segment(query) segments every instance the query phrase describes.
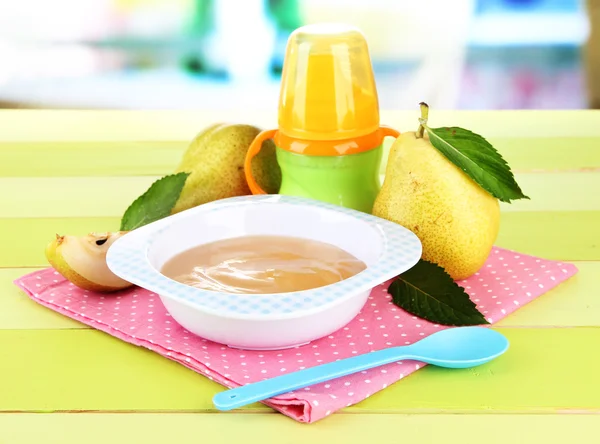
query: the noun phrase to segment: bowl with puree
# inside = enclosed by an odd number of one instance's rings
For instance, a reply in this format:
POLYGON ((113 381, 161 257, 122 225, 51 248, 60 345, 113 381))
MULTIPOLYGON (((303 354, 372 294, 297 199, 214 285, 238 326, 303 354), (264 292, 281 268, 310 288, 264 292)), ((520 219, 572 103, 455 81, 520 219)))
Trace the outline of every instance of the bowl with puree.
POLYGON ((404 272, 417 263, 421 256, 421 243, 414 233, 399 225, 366 213, 311 199, 281 195, 254 195, 223 199, 201 205, 138 228, 116 241, 107 252, 108 267, 119 277, 157 294, 174 320, 193 334, 236 348, 269 350, 298 346, 330 334, 349 323, 361 310, 374 287, 404 272))

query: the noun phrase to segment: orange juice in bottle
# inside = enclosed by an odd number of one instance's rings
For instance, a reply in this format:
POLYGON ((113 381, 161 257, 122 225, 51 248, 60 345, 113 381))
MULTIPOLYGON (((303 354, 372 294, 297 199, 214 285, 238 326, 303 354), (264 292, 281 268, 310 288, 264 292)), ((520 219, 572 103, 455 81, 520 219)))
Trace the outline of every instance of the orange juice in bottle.
POLYGON ((308 197, 370 213, 380 187, 379 171, 382 155, 382 145, 384 136, 398 136, 398 131, 380 125, 378 99, 367 43, 362 33, 354 27, 342 24, 314 24, 296 29, 288 38, 281 83, 278 119, 278 129, 261 132, 252 143, 246 157, 245 168, 247 181, 253 194, 265 194, 252 177, 250 163, 265 140, 271 138, 275 141, 277 159, 282 171, 280 194, 308 197))

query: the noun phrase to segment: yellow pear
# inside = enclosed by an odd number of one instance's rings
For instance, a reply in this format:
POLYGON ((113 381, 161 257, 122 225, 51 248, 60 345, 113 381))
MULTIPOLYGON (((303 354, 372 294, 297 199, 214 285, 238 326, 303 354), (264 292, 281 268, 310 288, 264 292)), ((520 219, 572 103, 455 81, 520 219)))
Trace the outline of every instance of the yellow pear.
MULTIPOLYGON (((246 153, 254 138, 260 133, 261 129, 255 126, 247 124, 217 123, 206 128, 195 137, 184 154, 174 173, 185 172, 190 173, 172 212, 174 214, 199 205, 224 198, 251 194, 245 177, 244 168, 246 153)), ((252 166, 253 175, 260 186, 269 194, 274 194, 278 192, 281 184, 281 171, 276 158, 275 145, 270 139, 263 143, 260 153, 253 159, 252 166)))
POLYGON ((400 135, 391 147, 384 182, 374 204, 372 214, 397 223, 414 232, 422 242, 423 250, 422 258, 440 265, 455 280, 467 278, 479 270, 489 255, 498 234, 500 214, 499 202, 431 145, 427 133, 418 138, 416 132, 407 132, 400 135))
POLYGON ((120 278, 110 271, 106 262, 106 254, 110 246, 119 238, 127 232, 90 233, 85 236, 56 235, 56 239, 49 243, 45 250, 46 258, 55 270, 76 286, 86 290, 101 292, 111 292, 121 290, 134 285, 120 278))

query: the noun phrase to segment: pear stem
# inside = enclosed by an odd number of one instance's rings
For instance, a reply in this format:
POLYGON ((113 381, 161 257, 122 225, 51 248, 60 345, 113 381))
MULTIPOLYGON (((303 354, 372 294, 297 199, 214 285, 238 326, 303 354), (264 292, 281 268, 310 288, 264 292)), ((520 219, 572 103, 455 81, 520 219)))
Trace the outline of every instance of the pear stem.
POLYGON ((420 105, 421 117, 419 118, 419 122, 420 124, 416 134, 417 139, 418 138, 423 138, 424 134, 425 127, 427 123, 428 119, 429 106, 424 102, 422 102, 418 105, 420 105))

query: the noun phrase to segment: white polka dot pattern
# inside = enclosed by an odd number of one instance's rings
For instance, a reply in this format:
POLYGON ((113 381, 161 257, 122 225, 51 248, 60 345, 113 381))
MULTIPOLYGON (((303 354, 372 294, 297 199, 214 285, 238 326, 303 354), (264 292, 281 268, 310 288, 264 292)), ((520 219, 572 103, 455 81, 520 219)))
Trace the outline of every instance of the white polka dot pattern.
MULTIPOLYGON (((145 347, 180 363, 228 387, 232 387, 391 346, 410 344, 434 332, 447 327, 431 323, 408 314, 391 302, 386 290, 388 283, 375 288, 362 312, 350 323, 333 334, 301 347, 278 351, 251 351, 232 349, 193 335, 174 322, 166 311, 157 295, 136 287, 113 295, 102 295, 80 290, 65 280, 51 268, 24 276, 14 282, 36 301, 54 310, 128 342, 145 347)), ((489 321, 495 323, 576 273, 576 267, 570 264, 544 260, 506 250, 495 248, 485 266, 476 275, 460 282, 489 321)), ((376 368, 309 387, 270 399, 266 403, 284 414, 302 422, 313 422, 323 418, 335 411, 359 402, 423 367, 420 363, 405 361, 376 368)))

